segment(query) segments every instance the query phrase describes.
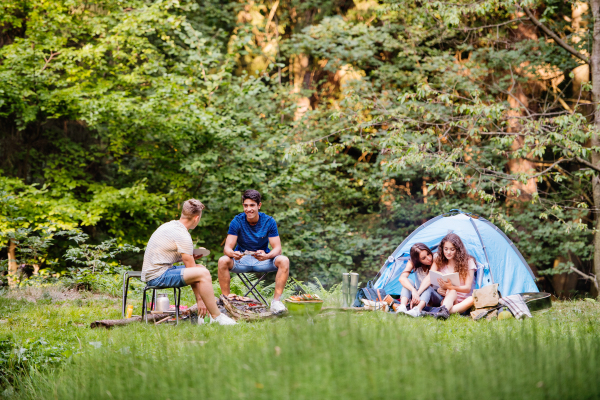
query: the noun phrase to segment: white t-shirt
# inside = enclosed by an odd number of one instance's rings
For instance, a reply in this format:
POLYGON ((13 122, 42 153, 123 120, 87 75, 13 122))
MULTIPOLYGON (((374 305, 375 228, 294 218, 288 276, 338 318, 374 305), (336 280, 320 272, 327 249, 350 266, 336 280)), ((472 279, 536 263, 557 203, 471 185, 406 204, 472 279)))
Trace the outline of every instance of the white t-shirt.
POLYGON ((174 220, 162 225, 153 233, 146 247, 144 257, 141 280, 146 282, 161 276, 174 263, 182 261, 182 254, 193 255, 193 241, 186 227, 180 221, 174 220))

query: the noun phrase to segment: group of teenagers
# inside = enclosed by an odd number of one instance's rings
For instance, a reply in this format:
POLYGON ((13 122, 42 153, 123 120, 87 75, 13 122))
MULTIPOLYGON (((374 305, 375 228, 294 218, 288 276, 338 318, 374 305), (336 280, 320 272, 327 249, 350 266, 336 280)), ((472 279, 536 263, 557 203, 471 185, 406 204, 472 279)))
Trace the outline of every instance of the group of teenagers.
MULTIPOLYGON (((195 262, 203 255, 194 255, 194 245, 189 231, 197 227, 202 216, 204 206, 199 200, 189 199, 182 204, 180 218, 163 224, 152 234, 145 250, 141 279, 149 286, 157 288, 169 288, 191 286, 196 298, 200 322, 208 314, 212 323, 224 325, 235 325, 235 321, 220 311, 216 303, 211 274, 206 267, 195 262)), ((261 212, 261 194, 255 190, 247 190, 241 196, 243 212, 235 216, 230 224, 224 246, 224 255, 218 259, 218 277, 221 293, 226 296, 233 296, 230 292, 231 273, 261 272, 276 272, 274 295, 269 309, 275 313, 284 312, 286 308, 280 299, 289 275, 289 259, 281 254, 282 248, 277 226, 274 218, 261 212)))
MULTIPOLYGON (((432 315, 437 318, 446 318, 453 313, 463 313, 473 305, 472 291, 476 266, 474 258, 469 255, 459 235, 451 233, 443 238, 435 255, 423 242, 413 245, 410 251, 410 259, 399 279, 403 287, 398 311, 413 316, 432 315), (458 272, 461 285, 455 286, 449 281, 431 282, 429 271, 438 271, 443 274, 458 272), (438 306, 428 311, 424 311, 425 305, 438 306), (414 271, 415 283, 408 277, 414 271)), ((149 285, 158 288, 167 288, 191 286, 196 298, 199 317, 210 315, 211 322, 227 325, 236 324, 233 320, 219 311, 215 298, 211 275, 207 268, 195 262, 202 255, 194 255, 194 245, 189 231, 196 228, 202 216, 204 205, 196 199, 189 199, 183 203, 180 218, 163 224, 152 234, 145 250, 141 279, 149 285)), ((224 246, 224 255, 218 259, 218 279, 222 295, 230 296, 231 273, 261 272, 276 272, 274 296, 270 308, 272 312, 282 312, 286 309, 280 299, 289 275, 289 259, 281 254, 282 248, 276 221, 260 211, 262 205, 260 192, 248 189, 241 196, 243 212, 235 216, 230 224, 224 246)))
POLYGON ((407 264, 399 279, 403 288, 401 292, 400 305, 395 309, 399 313, 404 313, 413 317, 430 316, 446 320, 453 313, 463 313, 469 310, 473 304, 473 296, 474 278, 477 267, 474 257, 469 254, 462 240, 457 234, 449 233, 441 241, 436 253, 432 252, 428 246, 422 243, 415 243, 410 250, 410 259, 407 264), (439 279, 435 282, 431 282, 430 271, 437 271, 442 274, 458 273, 460 285, 455 286, 449 280, 439 279), (408 276, 414 271, 414 283, 408 276), (427 307, 428 312, 423 309, 428 305, 433 307, 427 307))

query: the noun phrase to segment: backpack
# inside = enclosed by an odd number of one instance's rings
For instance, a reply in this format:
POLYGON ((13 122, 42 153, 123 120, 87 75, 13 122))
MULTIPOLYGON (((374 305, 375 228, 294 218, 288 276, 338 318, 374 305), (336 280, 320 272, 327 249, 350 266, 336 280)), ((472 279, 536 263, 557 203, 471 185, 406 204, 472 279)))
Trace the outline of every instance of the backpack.
POLYGON ((368 281, 365 288, 358 289, 354 303, 351 305, 354 307, 362 307, 365 305, 361 301, 361 299, 365 299, 370 300, 376 302, 383 302, 383 300, 387 295, 384 289, 373 289, 373 281, 368 281))

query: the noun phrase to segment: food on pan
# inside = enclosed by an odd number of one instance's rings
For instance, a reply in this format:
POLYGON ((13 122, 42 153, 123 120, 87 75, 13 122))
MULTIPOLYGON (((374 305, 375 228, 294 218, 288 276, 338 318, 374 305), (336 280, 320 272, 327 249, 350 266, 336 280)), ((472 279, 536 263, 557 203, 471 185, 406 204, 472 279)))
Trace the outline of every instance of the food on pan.
POLYGON ((318 295, 314 294, 300 294, 302 295, 297 295, 291 296, 286 300, 290 301, 300 302, 309 301, 322 301, 318 295))

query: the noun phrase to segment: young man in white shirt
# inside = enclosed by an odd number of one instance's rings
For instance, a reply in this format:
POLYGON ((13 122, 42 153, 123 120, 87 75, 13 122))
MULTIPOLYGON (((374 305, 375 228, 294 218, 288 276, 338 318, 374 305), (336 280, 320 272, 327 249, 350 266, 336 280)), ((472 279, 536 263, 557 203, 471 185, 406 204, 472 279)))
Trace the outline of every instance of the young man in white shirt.
POLYGON ((210 272, 202 265, 196 264, 195 260, 202 256, 193 256, 193 242, 189 230, 194 229, 199 223, 204 205, 196 199, 191 199, 184 202, 180 219, 168 222, 160 226, 152 235, 145 250, 141 279, 149 285, 164 288, 191 286, 197 300, 199 319, 209 313, 212 321, 224 325, 232 325, 236 322, 220 312, 216 304, 210 272), (172 264, 183 261, 184 266, 174 266, 172 264))

